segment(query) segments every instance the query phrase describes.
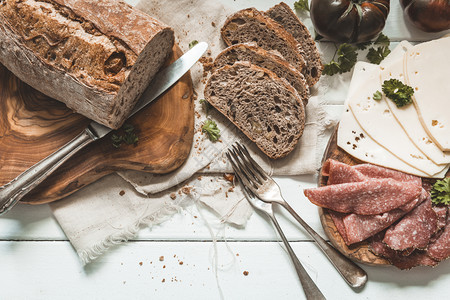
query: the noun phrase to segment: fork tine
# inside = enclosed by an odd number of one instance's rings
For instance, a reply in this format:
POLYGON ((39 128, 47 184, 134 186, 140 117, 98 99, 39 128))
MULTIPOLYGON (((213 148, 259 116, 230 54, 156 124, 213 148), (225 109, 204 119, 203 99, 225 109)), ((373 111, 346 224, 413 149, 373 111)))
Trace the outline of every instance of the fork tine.
POLYGON ((258 172, 258 171, 253 168, 251 162, 248 161, 242 153, 240 149, 238 149, 236 145, 232 145, 234 152, 243 166, 253 177, 258 183, 258 184, 262 185, 265 180, 258 172))
POLYGON ((232 165, 232 167, 235 172, 243 185, 248 187, 252 187, 252 183, 247 179, 247 175, 242 171, 240 167, 236 164, 234 154, 232 150, 230 148, 226 153, 226 155, 232 165))
POLYGON ((250 163, 252 166, 259 174, 264 180, 265 180, 270 177, 250 155, 246 147, 238 142, 236 142, 237 145, 241 151, 250 163))
POLYGON ((237 150, 233 148, 229 150, 229 152, 234 159, 239 168, 246 176, 248 180, 251 184, 251 187, 257 189, 260 184, 261 186, 263 181, 259 178, 249 169, 248 164, 245 160, 243 161, 239 154, 237 150))

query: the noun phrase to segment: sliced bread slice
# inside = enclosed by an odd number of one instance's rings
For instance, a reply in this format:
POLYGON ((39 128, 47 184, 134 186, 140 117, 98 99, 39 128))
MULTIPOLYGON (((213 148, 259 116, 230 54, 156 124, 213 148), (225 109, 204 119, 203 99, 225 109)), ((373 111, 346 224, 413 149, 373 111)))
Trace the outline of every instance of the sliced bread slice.
POLYGON ((273 7, 266 12, 268 16, 284 27, 286 31, 290 33, 297 41, 299 45, 299 49, 302 53, 307 63, 305 76, 309 85, 312 86, 318 81, 321 75, 323 68, 319 52, 314 41, 305 25, 300 20, 289 6, 286 3, 283 2, 273 7))
POLYGON ((227 65, 215 71, 209 79, 205 88, 205 99, 233 123, 269 157, 273 159, 282 158, 293 150, 303 133, 305 121, 305 110, 299 94, 287 81, 266 68, 259 67, 248 62, 237 62, 231 66, 227 65))
POLYGON ((276 50, 290 63, 305 75, 304 70, 306 63, 304 58, 298 50, 297 42, 293 36, 289 33, 280 25, 254 8, 247 8, 239 11, 228 17, 221 30, 221 34, 223 39, 228 46, 240 43, 253 42, 266 50, 276 50))
POLYGON ((306 106, 310 95, 309 92, 309 87, 302 73, 301 73, 281 56, 259 47, 254 43, 246 43, 242 44, 238 44, 230 46, 221 52, 216 58, 214 64, 215 69, 228 65, 232 65, 237 61, 247 61, 251 63, 270 70, 275 73, 278 77, 285 78, 298 92, 305 106, 306 106))

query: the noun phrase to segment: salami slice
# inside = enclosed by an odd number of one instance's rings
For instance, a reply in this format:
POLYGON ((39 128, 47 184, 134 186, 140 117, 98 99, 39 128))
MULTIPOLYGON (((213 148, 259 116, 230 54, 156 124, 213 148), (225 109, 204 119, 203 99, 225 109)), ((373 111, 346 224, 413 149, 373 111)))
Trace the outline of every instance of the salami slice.
POLYGON ((437 230, 439 230, 445 227, 446 225, 448 207, 446 206, 433 206, 433 209, 437 215, 438 219, 437 224, 437 230))
POLYGON ((413 175, 408 174, 398 171, 370 164, 361 164, 353 167, 364 175, 370 178, 391 178, 398 181, 403 182, 410 182, 419 185, 423 184, 421 178, 413 175))
POLYGON ((349 245, 351 244, 348 239, 345 227, 343 220, 348 214, 336 212, 331 210, 327 210, 330 215, 339 233, 346 244, 349 245))
POLYGON ((382 233, 370 243, 370 249, 373 253, 377 255, 385 258, 391 262, 395 266, 400 269, 405 270, 410 269, 414 267, 421 266, 436 266, 439 262, 429 257, 426 251, 416 250, 412 252, 407 256, 403 255, 404 253, 394 250, 390 248, 385 244, 381 241, 382 233))
POLYGON ((431 243, 428 247, 428 249, 427 254, 432 258, 438 261, 441 261, 450 257, 450 212, 447 216, 447 223, 442 233, 437 240, 431 243))
POLYGON ((437 216, 431 205, 431 199, 428 194, 427 199, 409 213, 399 222, 394 226, 390 227, 386 232, 383 242, 392 249, 400 251, 415 249, 426 249, 432 235, 436 232, 437 226, 437 216))
POLYGON ((401 206, 418 198, 421 193, 422 188, 415 183, 401 182, 388 178, 390 179, 376 179, 360 182, 347 183, 321 187, 319 188, 305 189, 304 194, 310 201, 316 205, 343 213, 353 213, 365 215, 371 215, 384 213, 401 206))
POLYGON ((329 158, 324 164, 322 168, 322 176, 328 176, 328 185, 363 181, 373 179, 391 178, 401 182, 410 182, 419 185, 422 183, 421 178, 394 170, 370 164, 363 164, 351 166, 329 158))
POLYGON ((327 186, 328 185, 345 183, 354 182, 359 182, 364 181, 368 179, 368 177, 364 175, 353 167, 344 163, 332 159, 328 159, 324 164, 322 168, 322 176, 328 176, 327 186))

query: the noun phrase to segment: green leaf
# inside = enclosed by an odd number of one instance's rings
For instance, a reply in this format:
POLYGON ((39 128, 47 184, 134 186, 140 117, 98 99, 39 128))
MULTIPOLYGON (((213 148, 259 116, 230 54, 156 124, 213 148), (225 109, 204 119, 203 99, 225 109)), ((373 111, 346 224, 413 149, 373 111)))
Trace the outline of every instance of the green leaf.
POLYGON ((377 49, 371 48, 370 48, 368 53, 367 56, 366 56, 369 61, 370 62, 374 64, 380 64, 382 60, 383 61, 385 57, 387 57, 390 52, 391 52, 389 48, 384 46, 382 47, 378 47, 377 49))
POLYGON ((194 40, 190 42, 189 45, 189 49, 193 48, 194 46, 198 44, 198 41, 196 40, 194 40))
POLYGON ((390 40, 387 36, 382 33, 380 33, 376 40, 374 42, 375 45, 378 45, 388 47, 390 44, 390 40))
POLYGON ((382 98, 382 94, 381 92, 377 90, 373 95, 373 99, 377 101, 381 100, 382 98))
POLYGON ((396 79, 391 79, 383 81, 382 89, 383 93, 397 105, 397 107, 402 107, 411 103, 412 103, 412 96, 414 92, 413 88, 409 86, 404 84, 400 81, 396 79))
POLYGON ((220 136, 220 131, 217 126, 217 125, 214 120, 208 119, 204 122, 204 123, 202 127, 202 131, 206 133, 207 133, 208 136, 210 140, 214 142, 218 140, 220 136))
POLYGON ((360 50, 364 50, 373 43, 370 41, 361 43, 354 45, 360 50))
POLYGON ((433 203, 436 204, 450 205, 450 179, 449 177, 442 180, 438 180, 433 186, 432 190, 431 191, 431 198, 433 203))
POLYGON ((357 59, 357 55, 356 50, 358 49, 354 46, 349 44, 344 43, 339 46, 339 47, 337 51, 338 58, 338 62, 340 66, 340 73, 344 73, 350 71, 355 64, 356 64, 357 59))
POLYGON ((214 107, 205 99, 200 99, 199 102, 202 106, 202 107, 206 114, 207 116, 209 113, 209 111, 214 107))
POLYGON ((308 2, 308 0, 301 0, 294 2, 294 8, 296 11, 303 12, 307 11, 309 12, 310 10, 308 2))
POLYGON ((123 129, 126 133, 130 133, 134 131, 134 126, 130 124, 124 124, 122 128, 123 128, 123 129))
POLYGON ((340 73, 340 67, 338 63, 334 61, 332 61, 328 64, 324 65, 324 68, 322 72, 325 75, 332 76, 336 74, 340 73))

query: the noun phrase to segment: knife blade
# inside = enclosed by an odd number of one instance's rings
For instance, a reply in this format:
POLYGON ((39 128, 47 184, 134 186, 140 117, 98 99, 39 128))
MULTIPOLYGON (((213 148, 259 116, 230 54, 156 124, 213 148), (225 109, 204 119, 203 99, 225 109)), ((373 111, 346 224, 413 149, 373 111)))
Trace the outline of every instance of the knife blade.
MULTIPOLYGON (((107 135, 107 134, 113 130, 94 121, 92 121, 79 135, 62 147, 25 171, 8 183, 0 187, 0 215, 5 214, 26 195, 57 169, 61 165, 68 159, 80 150, 89 144, 107 135)), ((156 74, 154 79, 148 86, 130 114, 128 118, 132 116, 158 97, 175 83, 199 60, 206 50, 208 46, 206 42, 200 42, 190 50, 173 63, 156 74)))

